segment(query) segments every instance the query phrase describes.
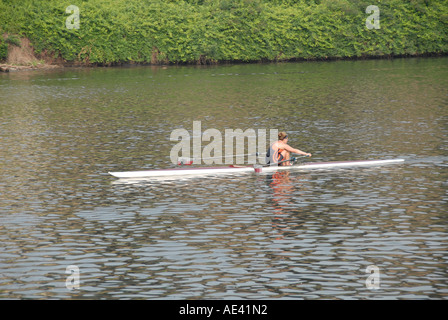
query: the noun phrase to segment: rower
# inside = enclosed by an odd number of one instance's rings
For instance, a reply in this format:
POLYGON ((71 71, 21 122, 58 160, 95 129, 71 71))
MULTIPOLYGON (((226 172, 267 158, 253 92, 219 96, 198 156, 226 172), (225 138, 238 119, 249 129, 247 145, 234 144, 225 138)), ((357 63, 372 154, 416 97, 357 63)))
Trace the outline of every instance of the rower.
POLYGON ((302 155, 311 157, 311 154, 302 151, 298 149, 293 148, 287 144, 288 142, 288 136, 285 131, 278 134, 278 141, 274 142, 270 147, 266 155, 266 164, 271 165, 277 165, 282 166, 287 165, 291 165, 290 161, 289 161, 291 153, 294 153, 302 155))

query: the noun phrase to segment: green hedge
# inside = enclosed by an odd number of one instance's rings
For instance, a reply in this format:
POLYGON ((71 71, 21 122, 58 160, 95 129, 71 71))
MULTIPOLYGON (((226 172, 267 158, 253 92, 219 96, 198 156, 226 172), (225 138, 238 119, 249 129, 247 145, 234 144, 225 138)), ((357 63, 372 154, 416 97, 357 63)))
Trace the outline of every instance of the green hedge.
POLYGON ((0 61, 5 60, 6 60, 8 52, 8 45, 7 45, 0 36, 0 61))
POLYGON ((206 63, 224 61, 249 61, 340 58, 448 53, 448 1, 414 0, 409 1, 393 0, 372 1, 356 0, 270 0, 100 0, 25 0, 21 1, 0 0, 0 18, 5 32, 19 34, 30 39, 37 53, 45 50, 70 62, 109 64, 126 62, 149 63, 206 63), (380 7, 380 29, 367 29, 365 22, 368 15, 365 11, 370 4, 380 7), (64 11, 70 5, 76 5, 80 11, 80 29, 67 29, 65 23, 69 14, 64 11))

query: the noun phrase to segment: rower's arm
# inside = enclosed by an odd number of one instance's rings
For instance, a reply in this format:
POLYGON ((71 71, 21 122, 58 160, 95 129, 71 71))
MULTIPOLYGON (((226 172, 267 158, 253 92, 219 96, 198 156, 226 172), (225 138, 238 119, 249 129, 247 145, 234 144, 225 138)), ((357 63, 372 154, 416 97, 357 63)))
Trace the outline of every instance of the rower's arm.
POLYGON ((307 153, 298 149, 293 148, 286 144, 284 144, 283 146, 283 150, 284 149, 292 153, 294 153, 307 156, 311 156, 311 154, 309 153, 307 153))

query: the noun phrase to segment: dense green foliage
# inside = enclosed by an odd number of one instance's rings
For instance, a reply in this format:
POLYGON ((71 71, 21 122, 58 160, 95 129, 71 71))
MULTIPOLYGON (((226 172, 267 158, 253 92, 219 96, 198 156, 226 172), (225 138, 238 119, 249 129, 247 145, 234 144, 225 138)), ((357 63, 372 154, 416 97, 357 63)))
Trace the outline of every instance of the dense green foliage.
POLYGON ((301 59, 315 59, 444 53, 448 52, 448 1, 418 0, 403 1, 397 0, 220 0, 0 0, 0 31, 29 38, 37 53, 45 51, 61 57, 66 61, 87 63, 110 64, 123 62, 158 63, 206 63, 222 61, 251 61, 301 59), (373 4, 380 8, 380 29, 367 29, 366 24, 366 7, 373 4), (72 13, 65 13, 68 5, 76 5, 79 9, 80 29, 68 29, 65 22, 72 13))
POLYGON ((0 38, 0 61, 3 60, 5 60, 7 57, 7 52, 8 48, 7 44, 5 44, 0 38))

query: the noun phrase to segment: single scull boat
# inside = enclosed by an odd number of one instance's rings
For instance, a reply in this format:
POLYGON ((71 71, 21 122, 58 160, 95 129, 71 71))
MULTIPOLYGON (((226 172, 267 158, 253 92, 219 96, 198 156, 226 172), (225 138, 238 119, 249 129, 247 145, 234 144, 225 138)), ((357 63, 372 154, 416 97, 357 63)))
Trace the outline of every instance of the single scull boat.
POLYGON ((115 177, 127 179, 128 178, 141 178, 186 176, 187 175, 203 175, 226 174, 257 172, 274 172, 280 170, 303 170, 320 169, 335 168, 359 166, 375 166, 403 162, 405 159, 390 159, 388 160, 371 160, 349 161, 320 162, 286 166, 270 166, 266 167, 252 166, 238 166, 216 167, 181 168, 153 170, 137 171, 113 172, 108 173, 115 177))

